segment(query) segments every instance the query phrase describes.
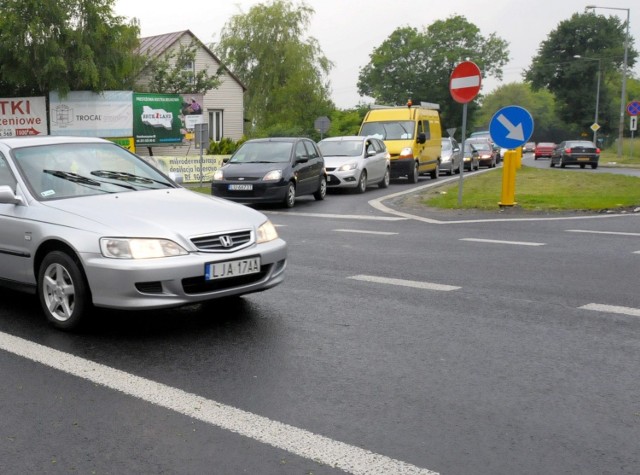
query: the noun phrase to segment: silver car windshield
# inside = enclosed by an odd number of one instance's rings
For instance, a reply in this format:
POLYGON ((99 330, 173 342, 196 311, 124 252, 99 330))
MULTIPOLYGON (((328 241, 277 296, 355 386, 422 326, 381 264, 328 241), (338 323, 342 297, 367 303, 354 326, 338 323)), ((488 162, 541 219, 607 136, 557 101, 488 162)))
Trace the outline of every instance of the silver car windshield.
POLYGON ((25 147, 13 150, 13 156, 23 179, 35 198, 39 200, 48 200, 100 194, 174 187, 167 178, 141 158, 128 152, 116 144, 104 143, 67 143, 25 147))
POLYGON ((332 140, 330 141, 322 141, 318 143, 319 148, 324 156, 361 156, 363 153, 363 140, 332 140))

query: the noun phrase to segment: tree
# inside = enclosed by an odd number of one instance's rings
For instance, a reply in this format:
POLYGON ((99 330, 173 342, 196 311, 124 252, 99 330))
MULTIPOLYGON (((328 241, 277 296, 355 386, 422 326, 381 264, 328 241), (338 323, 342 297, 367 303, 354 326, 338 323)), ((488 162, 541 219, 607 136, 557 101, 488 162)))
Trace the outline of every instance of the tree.
MULTIPOLYGON (((565 121, 586 131, 593 122, 598 67, 601 66, 600 115, 599 123, 604 126, 602 133, 607 133, 611 127, 617 128, 616 111, 621 104, 615 99, 621 80, 620 72, 623 64, 625 32, 625 25, 615 16, 608 17, 591 13, 576 13, 570 19, 560 22, 557 28, 551 32, 541 46, 530 67, 525 73, 525 79, 530 82, 534 90, 543 88, 553 93, 557 99, 560 117, 565 121)), ((630 39, 628 54, 629 69, 633 66, 638 52, 631 46, 634 40, 630 39)))
POLYGON ((160 57, 151 59, 147 66, 150 77, 149 83, 146 87, 147 92, 162 93, 168 93, 203 94, 210 90, 218 88, 221 82, 220 77, 224 71, 221 67, 211 76, 207 70, 201 70, 193 73, 188 66, 194 64, 197 51, 197 44, 193 40, 188 46, 180 45, 178 51, 167 53, 160 57))
POLYGON ((247 87, 245 102, 245 115, 252 125, 251 135, 285 134, 311 132, 316 118, 328 114, 333 109, 327 76, 332 66, 331 62, 323 55, 317 40, 311 37, 305 39, 305 33, 314 10, 302 2, 298 7, 285 0, 276 0, 266 4, 252 6, 248 13, 234 15, 222 29, 219 42, 211 46, 225 65, 234 72, 247 87))
POLYGON ((51 90, 57 90, 63 94, 71 90, 89 90, 98 92, 110 89, 127 89, 132 88, 139 63, 135 51, 138 45, 139 27, 135 20, 125 24, 124 18, 112 14, 114 0, 0 0, 0 89, 0 95, 45 95, 51 90))
MULTIPOLYGON (((502 68, 508 60, 508 43, 492 33, 486 37, 482 36, 479 29, 459 14, 442 21, 436 21, 421 32, 412 27, 402 27, 395 30, 370 56, 370 62, 360 70, 358 85, 359 94, 372 96, 378 102, 391 105, 404 105, 409 98, 416 104, 422 101, 440 104, 443 128, 460 127, 462 120, 462 107, 451 98, 449 87, 450 75, 457 64, 466 59, 474 61, 480 68, 484 77, 491 76, 502 78, 502 68)), ((472 117, 477 105, 473 102, 468 105, 468 115, 472 117)))

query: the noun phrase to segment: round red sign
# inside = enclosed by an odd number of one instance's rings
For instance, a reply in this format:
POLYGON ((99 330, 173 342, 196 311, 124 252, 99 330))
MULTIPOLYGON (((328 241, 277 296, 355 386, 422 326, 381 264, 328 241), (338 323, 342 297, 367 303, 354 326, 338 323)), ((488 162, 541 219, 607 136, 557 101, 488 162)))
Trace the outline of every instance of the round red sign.
POLYGON ((473 100, 477 95, 481 86, 481 73, 479 67, 474 63, 470 61, 464 61, 455 67, 451 75, 449 86, 452 98, 457 102, 462 103, 467 103, 473 100))

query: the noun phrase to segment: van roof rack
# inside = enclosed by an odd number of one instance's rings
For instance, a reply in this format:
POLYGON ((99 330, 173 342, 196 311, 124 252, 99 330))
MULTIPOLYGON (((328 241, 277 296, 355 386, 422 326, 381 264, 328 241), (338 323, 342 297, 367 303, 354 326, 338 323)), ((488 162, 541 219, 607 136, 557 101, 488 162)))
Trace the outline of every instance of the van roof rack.
MULTIPOLYGON (((420 104, 415 104, 410 107, 415 108, 421 107, 422 108, 436 110, 440 110, 439 104, 426 102, 420 102, 420 104)), ((371 104, 369 109, 405 109, 407 108, 406 104, 405 106, 387 105, 371 104)))

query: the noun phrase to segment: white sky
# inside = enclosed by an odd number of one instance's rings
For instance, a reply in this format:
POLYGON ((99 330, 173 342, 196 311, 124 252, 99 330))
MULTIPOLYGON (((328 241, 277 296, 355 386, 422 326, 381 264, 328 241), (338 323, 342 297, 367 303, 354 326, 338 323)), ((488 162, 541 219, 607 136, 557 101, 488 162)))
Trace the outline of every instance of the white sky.
MULTIPOLYGON (((307 36, 316 37, 326 57, 335 64, 330 76, 333 100, 338 108, 350 108, 362 101, 371 102, 370 98, 360 97, 357 92, 357 82, 360 69, 369 62, 369 56, 397 27, 410 26, 421 29, 437 20, 444 20, 453 15, 461 15, 477 26, 485 37, 494 32, 509 43, 510 61, 503 69, 503 82, 490 77, 483 81, 482 93, 489 93, 501 84, 522 81, 522 70, 527 68, 542 42, 561 21, 569 19, 575 12, 583 12, 585 5, 619 8, 626 10, 596 9, 597 13, 609 16, 614 15, 625 21, 627 16, 626 8, 630 9, 630 37, 637 40, 633 45, 638 50, 640 38, 640 6, 636 0, 597 0, 597 4, 589 0, 447 0, 443 1, 423 0, 370 0, 366 1, 340 0, 306 0, 306 4, 315 9, 307 36)), ((247 13, 252 5, 267 2, 256 0, 192 0, 183 3, 172 0, 115 0, 115 13, 128 18, 138 18, 142 37, 190 29, 205 45, 216 41, 223 26, 236 13, 247 13)), ((637 77, 640 69, 637 65, 633 71, 637 77)))

